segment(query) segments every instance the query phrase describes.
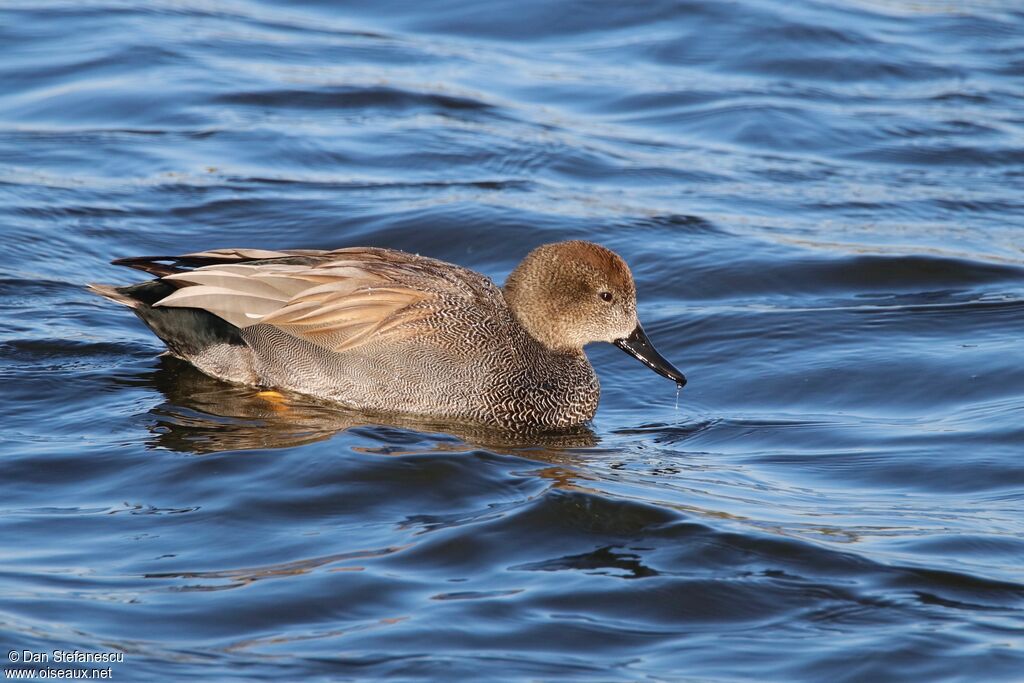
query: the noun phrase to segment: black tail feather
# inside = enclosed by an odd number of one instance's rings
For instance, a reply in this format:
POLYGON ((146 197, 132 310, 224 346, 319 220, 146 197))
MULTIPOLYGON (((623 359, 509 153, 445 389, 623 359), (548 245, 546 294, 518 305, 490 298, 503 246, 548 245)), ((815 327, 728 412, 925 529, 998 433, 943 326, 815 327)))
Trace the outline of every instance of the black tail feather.
POLYGON ((180 257, 170 256, 145 256, 141 257, 133 257, 121 258, 111 261, 112 265, 127 266, 148 273, 157 277, 161 277, 182 272, 186 269, 179 266, 180 257), (159 263, 162 261, 171 261, 171 264, 159 263))
POLYGON ((120 258, 112 261, 113 265, 130 267, 158 277, 163 277, 210 265, 247 263, 258 264, 272 261, 281 264, 310 265, 321 262, 324 252, 316 250, 296 250, 274 251, 238 249, 223 249, 192 254, 175 256, 144 256, 120 258))
POLYGON ((125 266, 148 273, 157 277, 162 277, 187 271, 195 268, 224 263, 233 263, 244 262, 250 259, 227 256, 191 256, 144 256, 120 258, 111 261, 111 265, 125 266))
POLYGON ((176 289, 171 283, 157 279, 122 287, 103 285, 89 285, 90 289, 100 295, 132 308, 136 314, 167 346, 175 355, 188 359, 200 353, 209 346, 217 344, 244 345, 239 328, 204 310, 191 308, 161 307, 153 308, 154 304, 172 293, 176 289))

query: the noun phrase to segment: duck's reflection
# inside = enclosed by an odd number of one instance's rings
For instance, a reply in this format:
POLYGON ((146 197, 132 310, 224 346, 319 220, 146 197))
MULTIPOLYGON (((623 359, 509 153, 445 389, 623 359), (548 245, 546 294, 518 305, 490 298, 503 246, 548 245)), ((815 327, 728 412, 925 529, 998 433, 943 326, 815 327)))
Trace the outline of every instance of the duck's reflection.
POLYGON ((161 356, 158 367, 147 380, 167 398, 165 402, 150 411, 157 419, 151 427, 153 447, 198 454, 240 450, 288 448, 325 440, 341 431, 353 429, 366 430, 381 443, 380 447, 361 448, 365 452, 389 455, 445 451, 462 451, 474 446, 556 463, 565 463, 573 459, 564 449, 590 448, 597 445, 598 439, 591 429, 581 427, 569 432, 514 434, 470 426, 413 420, 399 416, 370 415, 343 409, 302 396, 229 384, 204 375, 189 364, 169 356, 161 356), (425 442, 423 432, 432 437, 425 442))

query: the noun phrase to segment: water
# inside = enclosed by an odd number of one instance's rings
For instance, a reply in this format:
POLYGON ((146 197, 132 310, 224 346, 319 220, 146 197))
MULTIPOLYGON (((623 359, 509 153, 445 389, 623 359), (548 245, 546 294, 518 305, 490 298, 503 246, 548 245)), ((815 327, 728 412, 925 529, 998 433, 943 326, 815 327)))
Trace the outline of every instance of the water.
POLYGON ((352 3, 159 0, 149 3, 38 0, 0 4, 0 220, 5 256, 0 284, 0 534, 0 643, 7 649, 125 652, 114 680, 349 680, 374 678, 527 680, 1024 681, 1024 657, 1024 15, 1018 2, 785 1, 352 3), (591 238, 620 252, 635 270, 646 331, 691 381, 682 392, 609 345, 589 350, 603 382, 602 407, 588 430, 531 443, 427 424, 380 425, 300 399, 284 407, 158 355, 162 346, 130 313, 84 291, 83 282, 131 282, 135 274, 106 264, 115 257, 226 247, 391 246, 464 264, 502 280, 532 245, 565 238, 591 238))

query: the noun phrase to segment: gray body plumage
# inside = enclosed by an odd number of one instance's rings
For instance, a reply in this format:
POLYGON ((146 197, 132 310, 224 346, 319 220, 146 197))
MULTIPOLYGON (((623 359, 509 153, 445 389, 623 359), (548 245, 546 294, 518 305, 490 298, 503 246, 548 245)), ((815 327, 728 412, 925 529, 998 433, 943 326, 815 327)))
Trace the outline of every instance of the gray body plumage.
POLYGON ((242 331, 251 364, 251 384, 283 388, 329 400, 363 411, 378 413, 404 413, 513 429, 528 425, 543 428, 559 428, 581 424, 595 415, 600 387, 587 359, 548 351, 527 335, 511 334, 509 323, 488 327, 439 329, 446 339, 405 340, 400 347, 383 342, 338 354, 293 337, 270 325, 257 325, 242 331))

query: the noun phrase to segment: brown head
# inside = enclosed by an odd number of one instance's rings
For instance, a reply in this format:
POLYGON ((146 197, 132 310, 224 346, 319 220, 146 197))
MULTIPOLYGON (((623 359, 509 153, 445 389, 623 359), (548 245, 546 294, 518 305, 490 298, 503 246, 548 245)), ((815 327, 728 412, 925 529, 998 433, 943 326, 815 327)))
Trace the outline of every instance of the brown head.
POLYGON ((553 350, 581 353, 585 344, 602 341, 615 344, 657 372, 683 386, 686 378, 654 349, 639 323, 636 311, 636 289, 631 272, 620 256, 599 245, 584 241, 568 241, 543 245, 530 252, 510 275, 504 287, 505 298, 521 323, 534 338, 553 350))

